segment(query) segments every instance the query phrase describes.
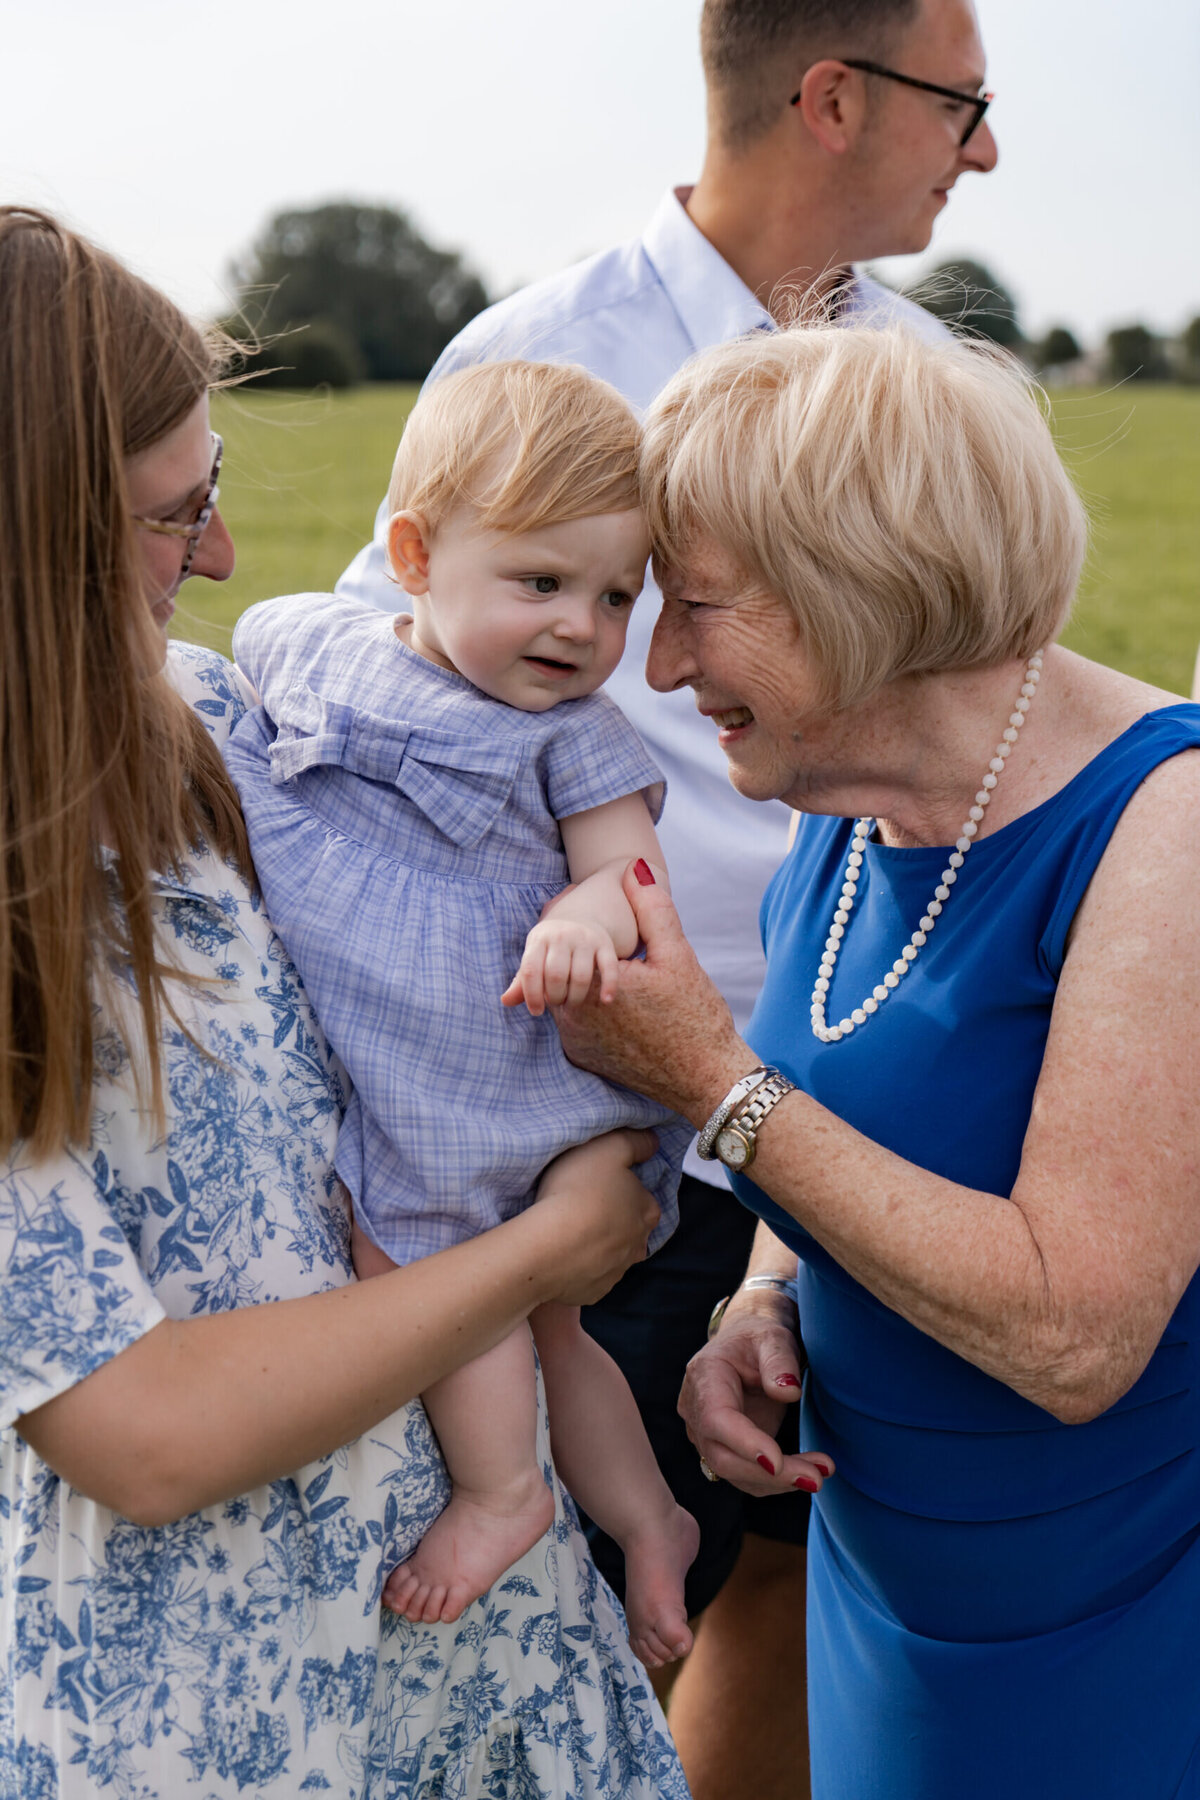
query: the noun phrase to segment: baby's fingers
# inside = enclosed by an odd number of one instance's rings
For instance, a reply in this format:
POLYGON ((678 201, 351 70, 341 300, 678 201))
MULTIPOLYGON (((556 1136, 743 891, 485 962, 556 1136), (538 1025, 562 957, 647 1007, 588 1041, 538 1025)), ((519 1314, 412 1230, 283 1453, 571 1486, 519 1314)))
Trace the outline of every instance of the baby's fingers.
POLYGON ((500 997, 502 1005, 510 1007, 520 1005, 525 998, 522 971, 518 970, 511 983, 500 997))
POLYGON ((599 997, 602 1003, 610 1003, 615 999, 617 991, 619 963, 614 949, 610 942, 597 949, 595 956, 595 973, 599 978, 599 997))
POLYGON ((574 958, 577 954, 569 941, 552 941, 546 948, 540 967, 541 989, 545 1005, 554 1006, 564 1004, 573 990, 574 980, 574 958))
POLYGON ((560 1000, 556 1000, 554 1004, 581 1004, 588 998, 599 958, 593 947, 581 944, 574 949, 570 962, 569 981, 560 1000))
POLYGON ((524 1002, 529 1012, 536 1017, 544 1012, 547 1002, 546 975, 546 958, 544 948, 527 949, 519 969, 517 978, 522 986, 524 1002))

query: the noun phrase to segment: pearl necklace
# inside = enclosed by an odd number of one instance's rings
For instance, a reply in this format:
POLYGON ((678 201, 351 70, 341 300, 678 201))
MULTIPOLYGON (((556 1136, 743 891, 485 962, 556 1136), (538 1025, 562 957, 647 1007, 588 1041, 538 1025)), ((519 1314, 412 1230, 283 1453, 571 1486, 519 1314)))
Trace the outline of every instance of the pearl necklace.
POLYGON ((1014 709, 958 837, 935 892, 910 940, 872 994, 835 1026, 826 1024, 825 1007, 840 947, 853 907, 866 844, 876 822, 870 818, 860 818, 853 835, 843 885, 817 974, 810 1007, 813 1034, 823 1043, 836 1043, 866 1024, 908 973, 946 904, 1007 759, 1015 746, 1041 676, 1044 652, 1040 651, 1031 656, 1014 709))

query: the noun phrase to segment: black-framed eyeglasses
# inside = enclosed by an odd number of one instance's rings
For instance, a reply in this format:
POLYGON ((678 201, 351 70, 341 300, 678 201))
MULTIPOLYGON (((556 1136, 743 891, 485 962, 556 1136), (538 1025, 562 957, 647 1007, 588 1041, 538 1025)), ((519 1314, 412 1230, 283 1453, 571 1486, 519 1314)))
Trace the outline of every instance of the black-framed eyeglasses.
MULTIPOLYGON (((912 77, 867 60, 838 58, 846 67, 887 79, 955 101, 973 110, 959 142, 959 148, 964 147, 978 128, 995 96, 992 92, 980 92, 972 97, 957 90, 912 77)), ((803 94, 799 90, 790 100, 791 106, 798 104, 803 94)))
POLYGON ((133 514, 134 522, 153 533, 183 538, 187 540, 180 573, 180 581, 188 575, 196 550, 216 508, 219 496, 218 477, 223 455, 223 440, 219 434, 212 432, 211 437, 214 449, 209 482, 196 517, 191 523, 157 520, 133 514))

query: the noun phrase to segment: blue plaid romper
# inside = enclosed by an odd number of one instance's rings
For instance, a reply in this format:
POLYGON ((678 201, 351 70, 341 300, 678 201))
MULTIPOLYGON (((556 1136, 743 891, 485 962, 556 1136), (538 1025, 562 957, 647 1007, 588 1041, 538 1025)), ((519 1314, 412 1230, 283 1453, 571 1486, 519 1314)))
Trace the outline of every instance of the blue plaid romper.
POLYGON ((600 692, 538 713, 512 708, 408 649, 395 635, 392 618, 361 602, 310 593, 252 607, 236 628, 233 653, 263 701, 235 730, 225 757, 240 794, 267 910, 353 1083, 354 1094, 337 1144, 336 1163, 367 1235, 396 1263, 408 1263, 490 1228, 528 1205, 542 1170, 560 1151, 618 1126, 651 1126, 661 1149, 640 1171, 663 1209, 652 1249, 674 1229, 679 1168, 692 1129, 658 1105, 568 1064, 552 1020, 499 1004, 542 908, 570 879, 557 820, 640 790, 658 819, 665 790, 661 775, 617 705, 600 692))

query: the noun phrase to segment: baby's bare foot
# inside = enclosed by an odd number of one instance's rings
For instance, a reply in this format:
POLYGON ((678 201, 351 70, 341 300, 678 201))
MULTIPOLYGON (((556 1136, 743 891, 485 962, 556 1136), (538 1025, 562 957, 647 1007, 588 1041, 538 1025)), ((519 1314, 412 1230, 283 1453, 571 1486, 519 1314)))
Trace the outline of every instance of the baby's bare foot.
POLYGON ((448 1505, 424 1536, 410 1560, 391 1571, 383 1591, 383 1605, 414 1623, 453 1622, 546 1532, 554 1517, 554 1499, 537 1469, 531 1468, 527 1477, 499 1492, 467 1492, 456 1487, 448 1505))
POLYGON ((625 1607, 632 1649, 647 1668, 655 1668, 686 1655, 693 1644, 684 1598, 684 1578, 698 1550, 700 1533, 694 1517, 682 1508, 673 1505, 663 1520, 627 1539, 624 1544, 626 1579, 625 1607))

